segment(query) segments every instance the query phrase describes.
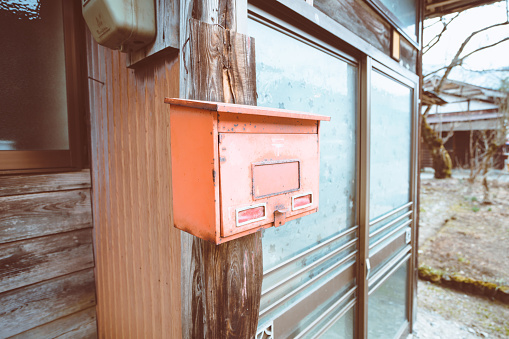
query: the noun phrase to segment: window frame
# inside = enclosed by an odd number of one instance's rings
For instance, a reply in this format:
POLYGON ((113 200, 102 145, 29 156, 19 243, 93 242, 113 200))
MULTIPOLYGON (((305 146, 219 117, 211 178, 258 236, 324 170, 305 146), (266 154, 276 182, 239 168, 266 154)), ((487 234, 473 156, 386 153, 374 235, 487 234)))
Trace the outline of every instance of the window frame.
POLYGON ((61 0, 62 4, 62 17, 63 21, 65 68, 68 127, 69 149, 65 150, 0 150, 0 175, 17 173, 54 172, 80 169, 88 165, 88 154, 86 144, 86 132, 84 126, 87 126, 86 122, 88 102, 88 90, 86 80, 86 76, 85 31, 81 11, 80 1, 61 0))

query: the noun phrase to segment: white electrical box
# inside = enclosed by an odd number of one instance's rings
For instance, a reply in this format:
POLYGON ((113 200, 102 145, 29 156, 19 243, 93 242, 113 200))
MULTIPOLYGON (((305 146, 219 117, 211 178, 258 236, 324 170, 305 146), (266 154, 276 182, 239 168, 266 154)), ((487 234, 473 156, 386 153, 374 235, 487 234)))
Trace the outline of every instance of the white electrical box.
POLYGON ((109 48, 119 50, 126 53, 137 50, 145 46, 155 38, 156 32, 156 25, 154 0, 82 0, 82 12, 86 22, 95 40, 100 44, 109 48))

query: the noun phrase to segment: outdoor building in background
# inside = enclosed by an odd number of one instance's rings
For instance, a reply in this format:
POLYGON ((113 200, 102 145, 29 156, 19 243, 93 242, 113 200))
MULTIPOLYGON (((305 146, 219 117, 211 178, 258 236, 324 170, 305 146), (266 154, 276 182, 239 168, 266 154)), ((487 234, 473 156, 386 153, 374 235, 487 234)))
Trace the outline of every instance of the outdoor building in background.
MULTIPOLYGON (((83 19, 82 9, 103 0, 9 0, 0 2, 0 28, 3 33, 0 70, 0 337, 151 338, 400 338, 412 332, 416 317, 417 258, 419 93, 423 19, 494 1, 295 0, 155 1, 153 11, 133 14, 115 26, 115 7, 107 0, 100 7, 113 12, 90 12, 89 28, 83 19), (164 103, 165 97, 261 106, 331 116, 330 123, 310 125, 297 119, 294 125, 320 133, 319 206, 316 213, 217 245, 175 229, 172 206, 182 202, 172 198, 170 131, 170 106, 164 103), (155 37, 125 43, 139 20, 155 21, 155 37), (114 32, 115 42, 125 53, 98 44, 93 37, 114 32)), ((211 195, 198 195, 190 188, 188 194, 198 202, 187 211, 198 219, 204 214, 202 201, 219 208, 221 180, 229 180, 229 188, 241 184, 208 165, 239 160, 215 156, 226 150, 220 140, 232 130, 224 130, 217 136, 210 131, 193 140, 188 158, 211 156, 207 166, 197 168, 196 186, 208 185, 211 195)), ((285 119, 272 123, 254 117, 254 128, 265 129, 264 146, 299 151, 285 132, 285 119)), ((189 120, 187 128, 224 127, 221 112, 214 115, 189 120)), ((240 205, 227 211, 232 219, 240 205)), ((222 228, 222 215, 213 220, 222 228)), ((277 212, 293 208, 283 204, 277 212)))
MULTIPOLYGON (((509 93, 490 89, 452 80, 446 80, 438 98, 432 91, 441 78, 435 76, 426 80, 423 85, 423 104, 422 111, 426 110, 428 104, 434 105, 427 117, 428 122, 435 132, 439 133, 444 141, 444 145, 450 156, 454 167, 469 168, 472 160, 479 162, 476 158, 481 156, 493 138, 506 138, 502 132, 505 116, 500 107, 500 103, 508 97, 509 93)), ((500 142, 500 146, 493 158, 491 167, 501 170, 504 166, 505 157, 503 149, 504 142, 500 142)), ((432 160, 428 148, 422 143, 421 148, 421 167, 432 167, 432 160)))

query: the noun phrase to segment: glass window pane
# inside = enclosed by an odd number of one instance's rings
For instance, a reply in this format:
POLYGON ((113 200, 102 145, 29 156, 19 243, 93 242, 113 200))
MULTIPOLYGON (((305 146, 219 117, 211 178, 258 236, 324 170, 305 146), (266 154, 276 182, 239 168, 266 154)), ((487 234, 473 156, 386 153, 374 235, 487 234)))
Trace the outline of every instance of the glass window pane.
POLYGON ((370 168, 370 221, 409 202, 410 192, 411 139, 412 90, 405 86, 377 72, 372 72, 371 87, 371 121, 370 168))
POLYGON ((36 1, 24 1, 8 2, 0 5, 0 30, 2 34, 2 48, 0 48, 0 111, 0 150, 63 150, 69 148, 68 133, 65 64, 62 8, 61 1, 50 0, 36 1))
POLYGON ((354 338, 354 330, 353 332, 354 324, 354 312, 355 308, 352 308, 348 311, 338 320, 325 332, 320 336, 320 339, 347 339, 354 338))
POLYGON ((412 37, 416 40, 416 22, 417 18, 416 11, 416 0, 380 0, 383 5, 388 8, 401 23, 403 25, 401 28, 412 37))
POLYGON ((320 197, 318 213, 292 221, 281 227, 266 229, 263 236, 264 271, 282 262, 346 229, 355 225, 356 173, 356 114, 357 68, 338 58, 250 19, 248 34, 256 38, 256 66, 258 105, 262 106, 297 110, 332 116, 331 122, 320 123, 320 197))
POLYGON ((371 339, 379 338, 383 339, 390 338, 394 338, 407 318, 407 297, 408 293, 407 289, 408 283, 408 260, 369 296, 368 307, 368 338, 371 339))

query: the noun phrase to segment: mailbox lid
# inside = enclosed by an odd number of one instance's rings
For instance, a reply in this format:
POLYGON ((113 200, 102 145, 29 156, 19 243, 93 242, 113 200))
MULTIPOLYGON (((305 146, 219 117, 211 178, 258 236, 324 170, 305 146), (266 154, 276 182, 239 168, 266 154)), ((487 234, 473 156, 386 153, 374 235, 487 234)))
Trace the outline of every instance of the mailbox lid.
POLYGON ((205 110, 216 111, 219 113, 231 113, 280 117, 285 118, 306 120, 325 121, 330 121, 330 117, 328 116, 321 115, 298 111, 291 110, 270 108, 264 107, 245 105, 205 101, 181 99, 177 98, 165 98, 165 103, 168 103, 172 105, 176 105, 196 108, 205 110))
POLYGON ((239 133, 219 133, 221 224, 221 236, 226 237, 269 224, 274 223, 274 211, 279 210, 286 210, 286 218, 290 219, 318 208, 319 168, 319 147, 317 134, 261 134, 239 133))

